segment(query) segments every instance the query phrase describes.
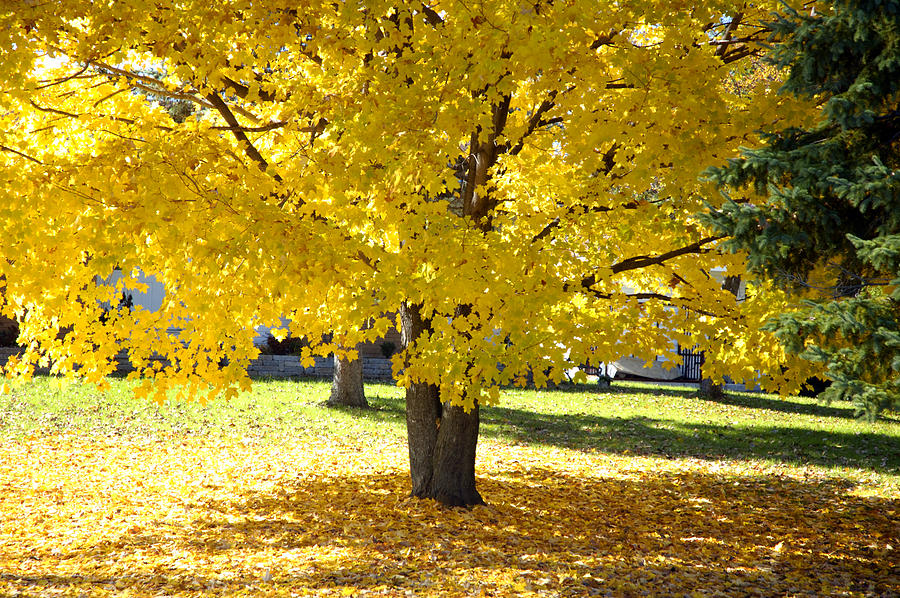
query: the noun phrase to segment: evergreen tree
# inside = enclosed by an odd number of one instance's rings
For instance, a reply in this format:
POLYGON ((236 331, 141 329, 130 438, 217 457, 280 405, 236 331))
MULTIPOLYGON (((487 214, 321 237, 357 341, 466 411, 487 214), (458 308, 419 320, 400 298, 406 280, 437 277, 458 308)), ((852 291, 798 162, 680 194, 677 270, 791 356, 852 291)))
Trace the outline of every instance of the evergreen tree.
POLYGON ((729 235, 731 249, 747 251, 752 272, 783 286, 804 299, 801 308, 780 316, 769 324, 790 351, 826 364, 833 386, 822 394, 822 399, 852 399, 871 417, 883 408, 900 406, 900 151, 900 1, 846 0, 821 3, 808 15, 788 9, 771 26, 775 42, 770 59, 788 74, 782 91, 811 99, 821 105, 819 121, 808 127, 764 133, 762 148, 746 149, 726 166, 708 171, 730 199, 720 210, 712 210, 708 218, 721 233, 729 235))

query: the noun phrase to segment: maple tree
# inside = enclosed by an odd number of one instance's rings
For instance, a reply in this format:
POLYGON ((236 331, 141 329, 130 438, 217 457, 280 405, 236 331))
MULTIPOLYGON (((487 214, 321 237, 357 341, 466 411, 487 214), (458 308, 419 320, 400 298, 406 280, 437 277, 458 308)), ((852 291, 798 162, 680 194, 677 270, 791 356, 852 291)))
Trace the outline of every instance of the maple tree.
POLYGON ((860 410, 873 416, 886 407, 900 405, 900 185, 898 143, 900 132, 897 104, 900 93, 900 56, 897 51, 900 4, 895 2, 837 1, 825 3, 810 15, 790 10, 772 25, 781 42, 773 48, 772 63, 788 70, 785 91, 823 103, 822 117, 807 127, 770 131, 759 149, 745 149, 725 167, 711 170, 710 175, 727 190, 729 201, 709 215, 717 231, 730 236, 729 246, 749 252, 751 269, 812 303, 779 315, 770 326, 790 350, 827 365, 833 384, 822 394, 826 398, 854 399, 860 410))
MULTIPOLYGON (((738 274, 745 258, 719 250, 719 237, 694 216, 714 193, 696 177, 704 166, 722 161, 767 121, 804 123, 813 111, 809 102, 775 95, 766 81, 736 89, 727 84, 729 71, 767 34, 760 20, 772 6, 729 1, 678 4, 643 0, 620 2, 443 2, 397 6, 392 3, 129 1, 107 6, 73 0, 51 4, 31 3, 0 11, 0 112, 0 255, 6 287, 3 312, 19 318, 27 350, 8 374, 28 378, 33 362, 101 384, 116 353, 124 349, 145 379, 137 393, 163 400, 173 387, 183 396, 233 394, 249 385, 245 366, 256 354, 252 328, 288 317, 292 335, 334 340, 304 349, 303 360, 356 344, 382 335, 398 311, 405 345, 394 361, 399 383, 406 387, 412 494, 452 504, 481 503, 474 476, 479 404, 497 400, 499 386, 524 381, 532 372, 537 385, 562 378, 564 369, 587 361, 608 361, 625 354, 676 359, 676 344, 705 346, 708 376, 752 380, 789 391, 816 368, 786 353, 760 325, 784 308, 786 293, 761 284, 739 304, 710 273, 716 267, 738 274), (170 292, 159 312, 103 310, 123 290, 93 283, 115 267, 154 273, 170 292), (189 102, 174 119, 163 103, 189 102)), ((120 287, 141 286, 127 276, 120 287)))

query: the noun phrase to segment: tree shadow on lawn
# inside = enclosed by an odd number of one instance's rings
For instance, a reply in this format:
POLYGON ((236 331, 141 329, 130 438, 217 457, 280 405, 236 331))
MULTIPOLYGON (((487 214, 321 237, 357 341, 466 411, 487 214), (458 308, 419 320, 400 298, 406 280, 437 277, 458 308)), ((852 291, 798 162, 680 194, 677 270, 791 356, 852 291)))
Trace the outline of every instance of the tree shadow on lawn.
MULTIPOLYGON (((716 398, 697 396, 698 400, 727 405, 764 410, 781 413, 807 415, 819 417, 841 418, 851 420, 858 419, 853 408, 832 406, 822 403, 800 403, 787 399, 774 399, 762 394, 748 393, 730 393, 726 392, 722 397, 716 398)), ((886 421, 899 421, 894 417, 882 413, 881 418, 886 421)))
MULTIPOLYGON (((896 450, 897 438, 877 432, 849 433, 785 426, 752 425, 738 426, 683 422, 674 420, 643 417, 618 418, 584 414, 548 415, 510 407, 493 406, 481 408, 481 437, 509 440, 523 444, 539 444, 578 449, 593 449, 606 452, 671 457, 753 459, 792 464, 811 464, 829 467, 852 467, 885 473, 900 473, 900 452, 896 450)), ((373 397, 373 408, 358 415, 375 421, 402 423, 404 415, 402 400, 373 397)))
POLYGON ((656 382, 652 380, 630 379, 614 379, 609 387, 601 389, 596 382, 588 382, 578 383, 567 381, 557 384, 552 384, 545 388, 538 389, 533 386, 524 387, 512 386, 505 386, 505 390, 516 391, 547 392, 556 392, 568 394, 593 395, 615 395, 619 394, 630 395, 637 393, 680 398, 692 398, 697 396, 698 388, 697 383, 682 383, 678 381, 674 384, 656 382))
MULTIPOLYGON (((840 418, 851 420, 858 419, 853 408, 832 406, 822 403, 798 402, 790 398, 778 399, 762 393, 740 392, 726 392, 719 398, 699 396, 696 385, 686 386, 655 384, 651 381, 630 380, 625 384, 621 381, 614 381, 609 388, 599 389, 596 384, 586 383, 565 383, 537 391, 544 391, 584 395, 631 395, 638 393, 677 398, 701 400, 708 402, 754 409, 766 410, 780 413, 840 418)), ((882 414, 882 418, 888 421, 900 421, 888 415, 882 414)), ((510 386, 509 390, 521 390, 510 386)), ((535 391, 533 387, 527 390, 535 391)))
MULTIPOLYGON (((537 590, 560 596, 619 595, 669 595, 695 591, 744 596, 756 588, 768 595, 844 595, 849 592, 888 596, 900 592, 894 544, 899 520, 896 501, 848 496, 849 483, 841 480, 805 481, 781 477, 725 477, 702 472, 650 473, 636 478, 565 475, 549 468, 494 470, 480 477, 479 486, 490 505, 467 510, 441 508, 433 502, 407 498, 409 478, 403 473, 282 479, 272 490, 256 491, 247 487, 190 505, 191 525, 168 530, 165 556, 180 555, 161 566, 151 560, 135 566, 124 582, 131 590, 179 592, 198 588, 214 594, 275 593, 303 589, 320 594, 369 591, 383 595, 512 595, 537 590)), ((77 573, 19 576, 6 573, 0 579, 20 587, 91 589, 115 579, 77 573)), ((132 550, 126 537, 77 562, 109 563, 132 550)))
POLYGON ((595 449, 599 451, 676 457, 758 459, 787 463, 829 466, 849 466, 881 472, 900 473, 900 453, 896 449, 897 438, 881 433, 849 433, 782 426, 750 425, 737 427, 642 417, 614 418, 580 414, 568 414, 564 416, 548 416, 511 408, 494 407, 483 410, 481 433, 486 437, 507 438, 525 444, 543 444, 580 449, 595 449))
MULTIPOLYGON (((563 392, 584 392, 588 394, 632 394, 639 392, 655 395, 698 400, 707 402, 753 409, 765 410, 780 413, 839 418, 854 420, 858 419, 853 408, 832 406, 821 402, 797 402, 795 397, 779 399, 763 393, 726 391, 721 397, 716 398, 699 395, 697 387, 681 386, 654 386, 649 381, 646 386, 636 387, 622 386, 614 382, 610 388, 600 391, 593 385, 573 385, 573 390, 563 392)), ((888 421, 895 421, 895 417, 883 416, 888 421)))

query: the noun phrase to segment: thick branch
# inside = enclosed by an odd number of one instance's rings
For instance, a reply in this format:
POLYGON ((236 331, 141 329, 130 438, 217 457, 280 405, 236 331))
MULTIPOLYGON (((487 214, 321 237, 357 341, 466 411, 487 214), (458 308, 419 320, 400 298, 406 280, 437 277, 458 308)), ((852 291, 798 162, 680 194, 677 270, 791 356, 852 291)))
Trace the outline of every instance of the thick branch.
POLYGON ((611 45, 614 37, 620 33, 618 30, 610 30, 608 33, 600 36, 591 43, 590 49, 593 50, 599 49, 601 46, 611 45))
MULTIPOLYGON (((655 256, 638 256, 624 260, 612 266, 611 269, 614 274, 660 264, 677 257, 694 253, 703 253, 707 251, 703 246, 720 239, 725 236, 714 236, 702 239, 698 242, 655 256)), ((597 282, 596 275, 592 274, 585 277, 578 283, 579 287, 590 292, 595 293, 592 288, 597 282)), ((564 285, 564 290, 569 291, 576 286, 568 283, 564 285)))
MULTIPOLYGON (((245 133, 243 128, 229 108, 217 93, 212 93, 207 96, 208 101, 213 105, 229 126, 229 128, 239 143, 243 148, 247 156, 257 163, 258 167, 264 172, 268 169, 269 164, 252 143, 245 133)), ((272 176, 276 181, 281 182, 282 178, 276 173, 272 176)))
MULTIPOLYGON (((97 61, 85 61, 89 64, 110 73, 126 78, 132 87, 160 96, 189 101, 210 109, 215 108, 213 104, 201 98, 191 93, 167 90, 157 79, 122 69, 97 61)), ((252 113, 238 106, 234 106, 233 110, 254 122, 259 122, 259 118, 252 113)))
POLYGON ((719 57, 723 57, 729 46, 734 40, 730 39, 731 34, 740 23, 743 17, 743 13, 737 12, 726 27, 723 33, 723 39, 716 41, 721 44, 716 50, 714 54, 719 57))
POLYGON ((653 265, 658 265, 677 257, 693 253, 703 253, 707 251, 703 246, 715 241, 722 239, 724 235, 719 235, 705 238, 686 246, 655 256, 636 256, 619 262, 611 267, 612 273, 618 273, 631 270, 643 268, 653 265))
POLYGON ((201 98, 189 93, 168 90, 163 86, 159 80, 100 62, 88 60, 86 63, 110 74, 114 74, 126 78, 131 86, 153 94, 174 99, 189 101, 196 103, 207 108, 212 108, 212 106, 201 98))
MULTIPOLYGON (((228 126, 216 126, 210 128, 214 130, 223 130, 234 131, 238 130, 247 133, 265 132, 286 126, 288 123, 284 121, 276 121, 265 125, 254 127, 244 127, 239 125, 236 127, 230 125, 228 126)), ((313 126, 299 130, 305 132, 309 132, 313 130, 313 126)))
POLYGON ((747 46, 743 46, 738 48, 737 48, 725 55, 722 59, 724 64, 730 64, 751 55, 758 55, 761 51, 747 46))
POLYGON ((433 26, 442 25, 444 22, 443 18, 438 14, 435 10, 423 3, 422 2, 421 9, 422 7, 422 12, 426 18, 427 22, 433 26))
MULTIPOLYGON (((250 95, 250 90, 249 86, 240 83, 229 77, 223 75, 222 79, 233 92, 240 98, 245 99, 250 95)), ((258 99, 269 102, 277 100, 276 94, 260 89, 257 92, 258 99)))
POLYGON ((680 298, 653 292, 616 294, 608 293, 602 293, 591 288, 587 288, 586 291, 596 298, 606 300, 613 298, 616 295, 623 296, 630 299, 643 300, 658 300, 675 305, 680 308, 702 315, 718 318, 729 317, 736 320, 743 319, 743 316, 736 317, 732 314, 724 315, 695 307, 686 304, 678 301, 680 298))
POLYGON ((549 94, 549 97, 542 102, 530 117, 525 131, 516 144, 509 152, 510 155, 516 155, 523 149, 525 140, 532 134, 541 123, 544 115, 549 110, 555 105, 554 100, 557 94, 556 89, 549 94))

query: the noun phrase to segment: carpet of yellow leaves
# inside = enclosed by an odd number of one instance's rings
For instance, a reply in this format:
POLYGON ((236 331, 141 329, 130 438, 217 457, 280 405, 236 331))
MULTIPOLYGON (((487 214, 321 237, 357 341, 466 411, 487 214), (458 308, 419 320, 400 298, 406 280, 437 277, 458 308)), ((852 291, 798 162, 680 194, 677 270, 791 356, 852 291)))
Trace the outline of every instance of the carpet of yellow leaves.
POLYGON ((55 435, 0 441, 0 594, 29 596, 302 595, 345 596, 835 595, 900 595, 900 511, 895 493, 876 486, 867 488, 808 469, 735 462, 626 456, 487 441, 481 444, 479 486, 490 505, 465 511, 408 498, 405 445, 390 440, 377 448, 329 438, 315 444, 261 443, 248 440, 171 437, 132 439, 55 435))

